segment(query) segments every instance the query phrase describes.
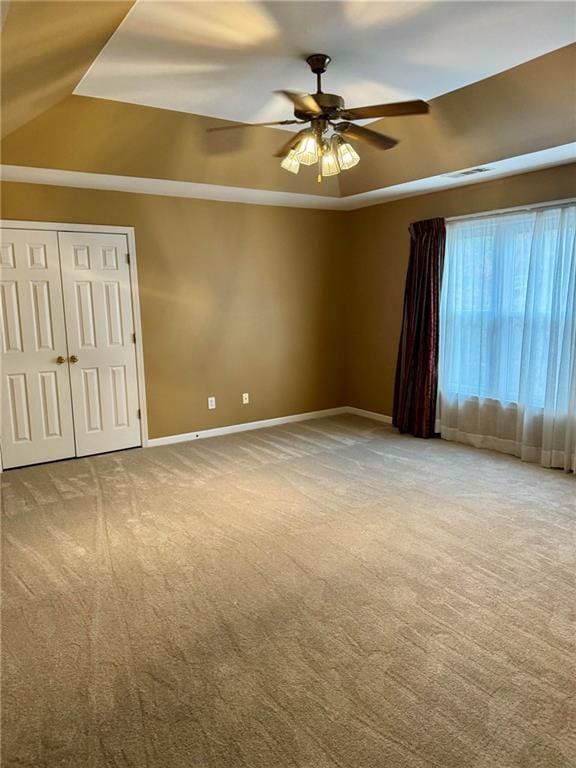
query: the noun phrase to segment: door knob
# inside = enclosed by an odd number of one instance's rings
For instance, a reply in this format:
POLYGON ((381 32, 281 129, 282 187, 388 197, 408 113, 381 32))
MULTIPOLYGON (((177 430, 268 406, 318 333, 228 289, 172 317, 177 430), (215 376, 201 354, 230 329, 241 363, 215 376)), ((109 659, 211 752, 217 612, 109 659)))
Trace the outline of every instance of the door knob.
POLYGON ((71 363, 75 363, 79 361, 78 360, 79 358, 75 355, 71 355, 69 358, 69 362, 71 363))
POLYGON ((65 357, 61 356, 58 356, 56 360, 56 362, 59 366, 60 365, 66 362, 66 361, 65 357))

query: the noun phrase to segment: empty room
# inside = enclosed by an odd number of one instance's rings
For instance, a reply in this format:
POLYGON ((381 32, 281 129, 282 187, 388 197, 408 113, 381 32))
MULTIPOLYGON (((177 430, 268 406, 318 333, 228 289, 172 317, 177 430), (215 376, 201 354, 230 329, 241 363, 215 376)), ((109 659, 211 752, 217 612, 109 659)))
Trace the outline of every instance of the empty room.
POLYGON ((576 3, 557 0, 1 0, 0 445, 2 768, 574 768, 576 764, 576 3))

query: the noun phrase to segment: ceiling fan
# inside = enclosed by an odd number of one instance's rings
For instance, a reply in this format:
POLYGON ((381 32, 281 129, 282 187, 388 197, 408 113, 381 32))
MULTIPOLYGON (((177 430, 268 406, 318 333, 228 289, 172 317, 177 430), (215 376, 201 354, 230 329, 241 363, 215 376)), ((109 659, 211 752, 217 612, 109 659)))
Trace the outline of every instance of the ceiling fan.
POLYGON ((428 113, 430 107, 425 101, 417 100, 359 107, 350 109, 346 108, 342 96, 322 92, 321 78, 331 60, 330 55, 317 53, 307 57, 306 61, 317 78, 317 90, 313 95, 286 90, 277 91, 291 101, 294 107, 294 119, 269 122, 225 126, 209 129, 215 131, 264 126, 307 124, 311 125, 294 134, 274 155, 279 158, 283 158, 281 166, 292 173, 298 173, 300 165, 319 164, 318 181, 352 167, 358 163, 360 158, 355 150, 346 140, 362 142, 381 150, 392 149, 399 141, 369 128, 354 124, 355 120, 385 117, 402 116, 428 113))

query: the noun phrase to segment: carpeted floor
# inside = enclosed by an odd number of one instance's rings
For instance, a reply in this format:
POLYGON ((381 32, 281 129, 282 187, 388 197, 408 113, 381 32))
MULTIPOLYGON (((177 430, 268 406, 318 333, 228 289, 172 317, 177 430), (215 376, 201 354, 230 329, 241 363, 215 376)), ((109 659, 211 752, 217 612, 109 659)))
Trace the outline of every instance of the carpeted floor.
POLYGON ((7 472, 3 476, 3 768, 557 768, 576 765, 576 484, 575 477, 451 443, 401 437, 389 427, 357 417, 344 416, 173 446, 131 451, 7 472))

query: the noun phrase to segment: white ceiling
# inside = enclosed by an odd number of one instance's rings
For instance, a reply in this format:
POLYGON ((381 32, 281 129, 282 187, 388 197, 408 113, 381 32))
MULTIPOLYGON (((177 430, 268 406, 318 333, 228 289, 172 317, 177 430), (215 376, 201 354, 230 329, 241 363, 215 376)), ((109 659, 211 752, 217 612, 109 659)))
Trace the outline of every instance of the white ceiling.
POLYGON ((348 107, 415 98, 429 99, 487 77, 575 41, 576 37, 576 6, 572 2, 475 0, 383 2, 377 0, 271 1, 242 0, 197 2, 193 0, 138 0, 77 87, 74 93, 244 122, 291 118, 291 105, 273 91, 283 88, 314 92, 316 81, 303 60, 311 52, 326 52, 334 59, 324 79, 324 90, 343 95, 348 107))

